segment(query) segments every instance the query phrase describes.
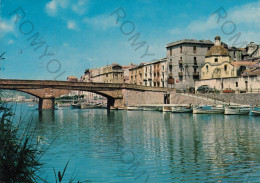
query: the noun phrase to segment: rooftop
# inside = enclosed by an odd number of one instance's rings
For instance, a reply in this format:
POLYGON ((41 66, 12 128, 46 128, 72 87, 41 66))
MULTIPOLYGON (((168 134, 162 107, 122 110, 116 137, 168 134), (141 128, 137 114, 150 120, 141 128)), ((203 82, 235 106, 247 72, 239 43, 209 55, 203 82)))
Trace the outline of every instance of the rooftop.
POLYGON ((177 41, 170 43, 168 43, 166 47, 169 47, 181 44, 198 44, 209 45, 213 45, 214 43, 212 41, 208 40, 204 40, 188 39, 184 39, 182 40, 177 41))
POLYGON ((207 52, 206 57, 215 56, 229 56, 229 54, 227 50, 221 45, 217 45, 219 46, 215 46, 211 47, 209 51, 207 52))

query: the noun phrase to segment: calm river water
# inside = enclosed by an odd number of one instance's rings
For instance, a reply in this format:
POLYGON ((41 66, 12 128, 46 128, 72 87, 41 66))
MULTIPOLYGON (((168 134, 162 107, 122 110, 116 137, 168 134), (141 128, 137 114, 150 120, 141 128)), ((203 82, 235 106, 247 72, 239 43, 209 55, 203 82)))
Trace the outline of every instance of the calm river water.
POLYGON ((38 137, 41 143, 47 146, 56 138, 42 159, 45 164, 39 175, 50 182, 55 182, 53 169, 62 171, 69 159, 69 164, 64 179, 66 183, 72 176, 76 176, 76 180, 88 182, 109 182, 114 183, 125 182, 153 182, 157 183, 166 182, 260 182, 260 117, 239 116, 178 114, 147 111, 110 111, 110 113, 105 109, 75 109, 65 108, 52 111, 38 111, 26 104, 18 104, 16 108, 16 119, 23 117, 25 121, 33 115, 33 124, 37 126, 38 137))

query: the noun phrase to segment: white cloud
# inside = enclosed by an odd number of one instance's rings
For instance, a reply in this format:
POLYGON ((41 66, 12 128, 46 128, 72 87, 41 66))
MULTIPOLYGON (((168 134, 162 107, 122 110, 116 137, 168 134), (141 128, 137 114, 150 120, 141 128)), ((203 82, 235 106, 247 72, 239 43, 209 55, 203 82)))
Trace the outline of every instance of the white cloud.
POLYGON ((73 11, 78 14, 81 15, 82 15, 86 12, 87 8, 87 0, 77 0, 79 1, 71 6, 73 11))
MULTIPOLYGON (((260 23, 260 1, 258 1, 258 2, 246 4, 241 6, 238 6, 228 10, 228 9, 223 8, 222 10, 219 10, 219 14, 224 16, 226 11, 226 16, 225 18, 221 18, 219 19, 220 21, 218 22, 219 15, 215 13, 211 15, 206 19, 199 20, 191 22, 187 27, 187 29, 193 32, 204 32, 215 29, 216 28, 221 28, 225 22, 230 21, 236 25, 243 24, 246 26, 253 23, 258 24, 260 23)), ((233 26, 231 23, 226 23, 224 28, 228 26, 228 25, 233 26)), ((215 10, 218 11, 218 9, 215 10)))
POLYGON ((82 15, 86 12, 87 8, 87 4, 88 0, 80 0, 74 1, 76 0, 51 0, 46 4, 45 9, 48 15, 53 16, 57 15, 57 13, 61 10, 66 9, 70 9, 74 12, 80 15, 82 15))
POLYGON ((71 20, 70 19, 67 23, 67 28, 73 30, 78 30, 78 27, 75 21, 71 20))
POLYGON ((241 6, 236 6, 229 9, 225 9, 225 7, 217 7, 216 10, 217 12, 219 8, 224 8, 218 12, 224 17, 224 10, 227 16, 224 18, 220 18, 218 23, 219 14, 213 12, 209 17, 205 17, 191 22, 185 27, 176 27, 170 30, 169 30, 171 34, 176 35, 180 35, 201 37, 198 39, 213 39, 215 35, 219 35, 226 39, 227 43, 231 45, 233 43, 234 39, 231 42, 230 39, 238 33, 241 32, 241 38, 238 42, 244 41, 248 41, 248 42, 256 40, 260 40, 259 27, 260 29, 260 0, 258 2, 248 3, 241 6), (222 31, 222 27, 227 32, 232 32, 232 30, 236 30, 230 35, 226 34, 222 31), (230 21, 229 23, 223 24, 228 21, 230 21), (233 28, 235 24, 235 29, 233 28))
POLYGON ((99 28, 103 30, 105 30, 109 28, 119 26, 116 23, 115 18, 109 15, 105 14, 101 15, 94 17, 89 18, 89 17, 84 18, 84 22, 93 26, 97 28, 99 28))
POLYGON ((0 19, 0 38, 4 36, 9 33, 13 33, 14 31, 14 22, 11 20, 7 20, 1 19, 1 16, 0 19))
POLYGON ((64 9, 68 7, 69 5, 69 0, 52 0, 46 4, 45 8, 48 15, 52 16, 56 15, 59 9, 64 9))
POLYGON ((8 45, 10 45, 14 43, 14 40, 11 39, 8 41, 8 45))

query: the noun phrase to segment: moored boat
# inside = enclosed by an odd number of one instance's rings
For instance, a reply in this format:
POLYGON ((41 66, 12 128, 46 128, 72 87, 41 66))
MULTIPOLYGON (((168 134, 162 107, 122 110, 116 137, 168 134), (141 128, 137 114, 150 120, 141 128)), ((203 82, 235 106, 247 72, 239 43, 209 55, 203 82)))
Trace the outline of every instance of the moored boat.
POLYGON ((250 111, 250 106, 244 105, 233 105, 235 106, 230 105, 228 106, 226 106, 225 109, 225 114, 232 115, 230 114, 235 115, 248 115, 250 111))
POLYGON ((147 106, 142 108, 144 109, 142 110, 147 111, 158 111, 160 109, 158 107, 154 106, 147 106))
POLYGON ((252 107, 250 110, 249 115, 254 116, 260 116, 260 106, 254 106, 256 107, 252 107))
POLYGON ((142 108, 141 107, 133 106, 129 106, 128 105, 127 110, 142 110, 142 108))
POLYGON ((172 112, 172 108, 168 106, 163 106, 163 110, 161 111, 166 112, 172 112))
POLYGON ((72 104, 68 103, 59 103, 58 102, 57 107, 68 107, 72 104))
POLYGON ((208 105, 204 105, 206 106, 202 106, 194 107, 193 110, 193 114, 219 114, 224 113, 224 107, 221 105, 214 106, 208 105))
POLYGON ((176 106, 172 107, 172 112, 175 113, 191 113, 193 111, 193 107, 190 105, 178 105, 180 106, 176 106))
POLYGON ((110 106, 110 110, 118 110, 118 108, 113 106, 110 106))

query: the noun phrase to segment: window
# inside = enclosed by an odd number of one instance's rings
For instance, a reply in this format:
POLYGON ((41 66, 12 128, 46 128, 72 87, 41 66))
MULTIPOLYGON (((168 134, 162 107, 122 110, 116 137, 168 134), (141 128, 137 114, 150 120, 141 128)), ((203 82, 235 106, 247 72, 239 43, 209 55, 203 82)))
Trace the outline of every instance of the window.
POLYGON ((197 61, 195 56, 194 59, 194 65, 197 65, 197 61))
POLYGON ((193 46, 193 53, 197 53, 196 46, 193 46))
POLYGON ((210 49, 210 47, 208 47, 208 52, 210 49))
POLYGON ((170 49, 170 56, 172 56, 172 49, 170 49))
POLYGON ((215 62, 218 62, 218 58, 215 58, 215 62))
POLYGON ((162 67, 162 70, 164 70, 164 64, 162 67))
POLYGON ((227 71, 227 65, 224 65, 224 71, 227 71))
POLYGON ((182 53, 182 46, 180 46, 180 53, 182 53))
POLYGON ((208 72, 208 65, 206 65, 206 69, 208 72))
POLYGON ((238 87, 238 82, 236 82, 236 87, 238 87))

